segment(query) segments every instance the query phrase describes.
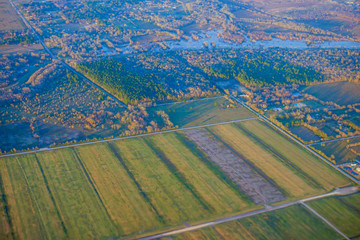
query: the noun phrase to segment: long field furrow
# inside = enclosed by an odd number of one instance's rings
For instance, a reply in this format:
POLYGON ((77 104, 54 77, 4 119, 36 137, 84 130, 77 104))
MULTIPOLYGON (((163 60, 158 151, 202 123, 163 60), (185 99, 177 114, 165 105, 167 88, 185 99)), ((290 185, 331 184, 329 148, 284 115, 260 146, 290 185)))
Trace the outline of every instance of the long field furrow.
POLYGON ((285 200, 285 198, 282 193, 259 175, 246 164, 244 160, 239 157, 239 156, 213 137, 204 129, 185 130, 184 133, 189 139, 193 141, 209 156, 211 160, 215 162, 244 192, 252 198, 255 203, 259 204, 263 204, 285 200))
POLYGON ((236 124, 249 131, 260 141, 272 147, 274 151, 286 158, 295 166, 321 186, 318 186, 328 191, 336 187, 344 186, 349 184, 349 181, 342 175, 323 162, 323 161, 301 147, 290 139, 280 133, 262 121, 256 120, 236 124))
POLYGON ((94 148, 90 146, 84 146, 76 148, 75 150, 84 165, 85 169, 91 177, 95 187, 103 200, 105 206, 112 219, 118 228, 121 235, 128 235, 136 233, 140 231, 147 231, 155 229, 162 225, 162 224, 156 213, 149 204, 142 194, 141 191, 133 180, 128 174, 120 162, 120 160, 116 157, 107 144, 99 144, 97 148, 94 148))
POLYGON ((202 202, 206 203, 209 209, 214 214, 220 214, 247 209, 248 208, 253 205, 233 188, 229 183, 220 180, 211 169, 210 169, 203 163, 204 159, 197 156, 192 152, 196 149, 190 148, 183 144, 182 139, 178 133, 168 133, 170 134, 158 135, 150 137, 148 141, 152 148, 159 152, 161 152, 160 157, 165 159, 173 166, 174 174, 181 174, 181 181, 191 186, 196 192, 196 196, 201 199, 202 202))
POLYGON ((120 156, 124 161, 127 167, 150 200, 152 204, 160 214, 164 217, 165 223, 169 225, 180 224, 185 221, 189 221, 198 220, 207 216, 209 216, 209 211, 205 209, 183 183, 178 180, 158 157, 150 147, 145 143, 143 139, 139 138, 137 139, 129 139, 126 141, 120 141, 113 144, 118 148, 118 151, 120 156))
MULTIPOLYGON (((12 224, 13 224, 15 237, 19 239, 45 239, 43 224, 33 199, 29 190, 29 187, 24 176, 18 161, 20 157, 16 157, 11 159, 6 159, 6 161, 0 161, 0 169, 4 191, 6 195, 12 224)), ((29 158, 35 160, 33 155, 26 155, 25 158, 29 158)))
POLYGON ((280 187, 285 190, 286 194, 289 198, 302 197, 312 194, 317 193, 321 188, 312 185, 306 182, 293 167, 292 165, 290 166, 271 151, 264 147, 262 143, 250 138, 243 132, 234 125, 229 124, 210 128, 212 132, 232 147, 236 151, 244 155, 248 161, 251 161, 256 167, 260 169, 280 187))
POLYGON ((61 151, 55 151, 37 154, 41 166, 47 179, 49 187, 53 195, 67 231, 68 235, 70 239, 80 239, 99 238, 100 236, 113 237, 119 235, 111 219, 109 218, 96 193, 92 187, 77 160, 72 149, 65 149, 61 151))

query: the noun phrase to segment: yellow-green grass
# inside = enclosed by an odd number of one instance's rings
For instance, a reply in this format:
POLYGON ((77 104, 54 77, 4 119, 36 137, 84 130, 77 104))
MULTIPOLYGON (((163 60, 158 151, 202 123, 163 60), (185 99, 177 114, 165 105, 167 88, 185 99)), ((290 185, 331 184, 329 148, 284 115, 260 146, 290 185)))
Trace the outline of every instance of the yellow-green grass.
POLYGON ((280 188, 284 190, 288 199, 297 198, 302 198, 310 194, 314 194, 319 192, 319 188, 303 179, 298 170, 293 168, 287 164, 281 159, 273 153, 266 149, 260 144, 247 136, 247 135, 234 125, 226 124, 228 125, 220 125, 209 128, 210 131, 220 138, 220 139, 237 152, 241 154, 246 160, 251 162, 256 168, 261 170, 264 174, 274 181, 280 188))
POLYGON ((356 237, 360 238, 360 195, 358 192, 357 194, 346 196, 340 196, 322 199, 314 201, 308 203, 311 207, 333 224, 349 237, 352 238, 356 237))
POLYGON ((176 125, 180 127, 196 126, 201 125, 221 122, 254 117, 256 117, 256 115, 236 102, 232 102, 235 108, 227 107, 231 103, 223 97, 220 98, 213 98, 209 99, 197 100, 192 102, 172 104, 155 107, 149 109, 149 111, 164 111, 168 114, 171 121, 176 125))
POLYGON ((7 200, 3 187, 3 182, 1 178, 1 173, 0 176, 0 223, 0 239, 4 239, 5 240, 14 238, 14 233, 12 229, 11 220, 7 206, 7 200))
POLYGON ((56 205, 54 197, 52 193, 47 184, 47 180, 42 170, 39 160, 35 154, 29 155, 21 155, 17 157, 22 169, 24 177, 26 177, 27 182, 28 186, 28 190, 35 204, 35 209, 38 209, 37 216, 43 225, 42 224, 42 229, 44 234, 47 238, 56 239, 64 239, 66 236, 66 229, 63 222, 62 218, 56 205))
POLYGON ((183 136, 177 133, 166 133, 168 134, 156 135, 147 138, 148 144, 157 152, 164 161, 171 161, 170 167, 174 174, 179 175, 179 179, 187 185, 189 189, 193 189, 195 195, 197 195, 211 210, 212 214, 221 215, 233 212, 240 211, 247 209, 254 204, 244 198, 237 188, 237 186, 233 187, 227 181, 221 181, 205 163, 206 159, 201 159, 201 156, 197 155, 195 149, 187 147, 184 143, 186 140, 183 136))
POLYGON ((340 235, 306 209, 298 204, 287 208, 265 213, 242 219, 191 232, 186 233, 167 238, 168 239, 196 240, 200 239, 205 240, 215 239, 230 240, 235 239, 239 240, 258 239, 300 239, 325 239, 329 240, 334 239, 343 239, 340 235))
MULTIPOLYGON (((41 219, 40 219, 38 210, 34 201, 28 190, 28 186, 21 168, 18 162, 18 156, 13 158, 1 159, 0 164, 0 170, 3 188, 6 195, 8 207, 12 225, 16 238, 21 239, 41 239, 45 238, 41 219)), ((34 157, 31 155, 27 155, 27 157, 34 157)))
POLYGON ((307 175, 303 177, 308 181, 314 182, 325 191, 329 191, 337 187, 345 186, 350 184, 350 181, 343 175, 325 162, 308 151, 297 143, 281 133, 268 124, 261 120, 253 120, 234 124, 243 130, 251 134, 254 139, 255 137, 260 144, 265 145, 281 156, 289 161, 294 166, 307 175))
POLYGON ((48 186, 51 191, 64 223, 69 239, 91 239, 117 236, 118 232, 101 201, 94 190, 78 160, 72 148, 45 152, 36 154, 47 180, 48 186))
POLYGON ((82 162, 91 180, 96 188, 104 203, 109 214, 116 225, 118 226, 120 235, 127 235, 134 234, 140 231, 148 231, 152 229, 163 225, 159 220, 156 214, 149 204, 145 200, 134 182, 130 177, 117 158, 107 144, 97 144, 95 148, 94 145, 77 147, 75 150, 82 162))
POLYGON ((115 143, 117 150, 121 157, 148 198, 151 203, 157 211, 167 225, 176 225, 181 224, 185 221, 189 222, 196 221, 209 217, 213 214, 213 210, 196 194, 187 187, 168 167, 149 146, 143 139, 140 138, 136 139, 131 139, 124 141, 120 141, 115 143))

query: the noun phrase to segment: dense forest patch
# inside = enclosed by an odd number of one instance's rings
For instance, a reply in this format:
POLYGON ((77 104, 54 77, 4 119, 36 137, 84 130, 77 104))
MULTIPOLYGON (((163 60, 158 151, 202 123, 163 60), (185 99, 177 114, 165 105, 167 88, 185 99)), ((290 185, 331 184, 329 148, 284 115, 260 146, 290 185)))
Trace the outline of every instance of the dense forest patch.
POLYGON ((155 80, 157 76, 153 74, 138 75, 130 72, 124 68, 122 63, 113 59, 104 59, 99 61, 80 64, 77 65, 77 70, 89 77, 96 82, 121 99, 126 104, 133 104, 140 100, 151 100, 155 99, 164 100, 169 93, 165 87, 157 83, 155 80))

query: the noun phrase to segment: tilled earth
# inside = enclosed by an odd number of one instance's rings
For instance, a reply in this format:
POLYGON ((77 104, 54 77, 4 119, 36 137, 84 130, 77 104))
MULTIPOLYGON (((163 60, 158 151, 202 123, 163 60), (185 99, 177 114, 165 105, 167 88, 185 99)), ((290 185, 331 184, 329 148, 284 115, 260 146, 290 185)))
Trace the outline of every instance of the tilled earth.
POLYGON ((212 161, 217 164, 244 193, 251 197, 256 204, 266 204, 281 201, 286 199, 284 195, 280 191, 261 176, 244 161, 238 154, 234 152, 204 129, 193 129, 184 131, 185 135, 198 146, 201 150, 205 152, 212 161))

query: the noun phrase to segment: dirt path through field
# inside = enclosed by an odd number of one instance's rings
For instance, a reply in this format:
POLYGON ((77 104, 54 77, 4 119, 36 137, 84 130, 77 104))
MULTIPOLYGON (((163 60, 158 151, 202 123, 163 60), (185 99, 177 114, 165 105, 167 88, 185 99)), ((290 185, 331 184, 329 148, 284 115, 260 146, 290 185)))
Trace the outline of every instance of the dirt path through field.
POLYGON ((284 195, 272 185, 264 179, 247 165, 245 161, 237 154, 216 139, 208 132, 204 129, 193 129, 184 131, 184 134, 198 146, 203 151, 208 155, 210 159, 220 167, 230 178, 233 182, 237 184, 244 193, 251 197, 256 204, 265 204, 285 200, 284 195))

